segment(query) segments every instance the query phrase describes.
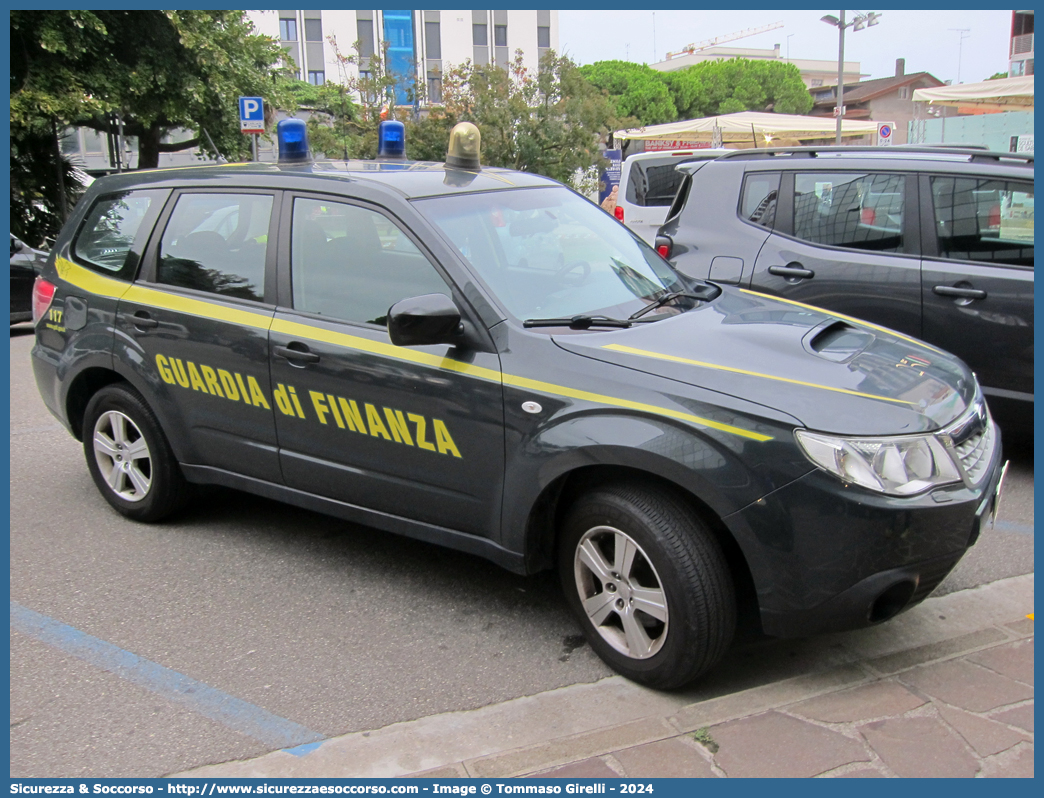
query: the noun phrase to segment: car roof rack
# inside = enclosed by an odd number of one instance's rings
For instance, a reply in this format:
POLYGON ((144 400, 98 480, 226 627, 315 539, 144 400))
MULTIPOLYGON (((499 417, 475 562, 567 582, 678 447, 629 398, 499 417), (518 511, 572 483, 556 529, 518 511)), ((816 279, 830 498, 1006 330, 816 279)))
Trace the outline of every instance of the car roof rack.
POLYGON ((973 163, 1001 163, 1007 161, 1011 165, 1032 167, 1034 160, 1033 153, 1014 153, 948 146, 914 145, 904 145, 896 148, 873 146, 821 146, 762 148, 734 151, 720 156, 718 160, 758 160, 779 157, 804 158, 836 157, 874 157, 921 158, 928 160, 955 160, 973 163))

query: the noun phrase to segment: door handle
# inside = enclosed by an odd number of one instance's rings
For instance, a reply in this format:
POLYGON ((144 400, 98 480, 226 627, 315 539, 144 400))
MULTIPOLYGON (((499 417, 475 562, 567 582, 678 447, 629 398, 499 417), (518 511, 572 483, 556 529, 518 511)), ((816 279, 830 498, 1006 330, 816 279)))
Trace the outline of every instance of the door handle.
POLYGON ((159 322, 156 320, 151 318, 146 311, 138 311, 130 316, 130 320, 133 326, 140 329, 151 329, 159 326, 159 322))
POLYGON ((284 358, 292 362, 307 363, 314 363, 320 361, 320 356, 308 350, 305 345, 295 342, 286 347, 276 345, 273 349, 274 354, 284 358), (294 348, 295 346, 300 348, 294 348))
POLYGON ((987 293, 983 290, 971 288, 941 285, 933 286, 933 293, 942 296, 958 298, 979 300, 987 298, 987 293))
POLYGON ((770 274, 787 278, 812 279, 815 275, 814 271, 802 267, 792 266, 772 266, 767 269, 770 274))

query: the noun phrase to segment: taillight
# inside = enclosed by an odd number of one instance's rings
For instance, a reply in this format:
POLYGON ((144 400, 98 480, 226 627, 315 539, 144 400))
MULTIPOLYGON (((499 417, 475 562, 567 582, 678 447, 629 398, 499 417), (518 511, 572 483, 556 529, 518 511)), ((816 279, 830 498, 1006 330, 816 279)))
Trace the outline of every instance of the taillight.
POLYGON ((617 205, 614 210, 614 215, 616 219, 622 222, 624 221, 624 211, 621 206, 617 205))
POLYGON ((32 299, 32 320, 34 325, 40 321, 45 315, 53 300, 56 289, 55 285, 41 277, 37 277, 34 284, 32 299))
POLYGON ((861 220, 863 225, 873 225, 876 220, 876 211, 872 208, 863 208, 861 212, 861 220))
POLYGON ((671 256, 673 248, 673 240, 667 235, 660 234, 655 237, 654 246, 658 254, 665 259, 669 259, 671 256))

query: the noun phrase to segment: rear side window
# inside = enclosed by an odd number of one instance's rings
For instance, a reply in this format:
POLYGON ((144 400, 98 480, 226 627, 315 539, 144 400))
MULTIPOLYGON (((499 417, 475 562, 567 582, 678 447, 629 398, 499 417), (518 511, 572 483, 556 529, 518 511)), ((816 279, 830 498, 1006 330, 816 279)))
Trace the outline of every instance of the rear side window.
POLYGON ((686 174, 676 170, 676 166, 684 161, 675 159, 667 163, 662 164, 651 161, 634 160, 628 176, 625 197, 628 202, 642 207, 655 206, 670 206, 686 174))
POLYGON ((746 176, 740 201, 739 215, 744 220, 770 229, 774 226, 777 205, 780 173, 754 173, 746 176))
POLYGON ((931 184, 939 252, 941 257, 959 260, 973 260, 1033 267, 1034 215, 1033 184, 972 178, 931 177, 931 184))
POLYGON ((684 174, 682 182, 670 207, 665 221, 670 221, 680 214, 687 200, 693 181, 692 174, 684 174))
POLYGON ((901 175, 835 173, 795 173, 794 214, 794 236, 813 243, 862 250, 900 253, 905 251, 903 238, 905 195, 905 177, 901 175))
POLYGON ((273 199, 271 195, 249 194, 201 193, 180 195, 161 239, 156 282, 232 297, 263 302, 265 265, 273 199))
POLYGON ((73 254, 79 262, 95 271, 124 279, 132 279, 137 266, 137 257, 132 257, 132 249, 139 234, 147 235, 168 191, 160 190, 144 190, 127 192, 100 198, 90 210, 81 226, 73 245, 73 254))

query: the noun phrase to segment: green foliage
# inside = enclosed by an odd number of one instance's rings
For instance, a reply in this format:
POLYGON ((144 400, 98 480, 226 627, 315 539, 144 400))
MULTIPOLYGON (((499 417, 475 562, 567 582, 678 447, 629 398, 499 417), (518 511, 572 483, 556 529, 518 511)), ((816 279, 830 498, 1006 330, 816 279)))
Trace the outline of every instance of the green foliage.
POLYGON ((682 119, 690 119, 749 110, 793 114, 805 114, 811 109, 813 101, 802 81, 797 66, 773 61, 757 61, 745 59, 731 59, 719 61, 708 61, 680 70, 663 74, 682 119))
POLYGON ((46 238, 55 236, 63 221, 61 214, 62 203, 59 194, 58 168, 60 163, 65 193, 65 207, 71 211, 83 190, 74 175, 72 165, 64 158, 59 160, 55 146, 55 138, 52 131, 12 128, 11 135, 10 177, 11 183, 11 232, 31 246, 39 247, 46 238))
POLYGON ((1005 79, 1009 77, 1008 72, 997 72, 992 75, 985 80, 990 80, 1005 79))
POLYGON ((410 158, 440 161, 445 159, 450 130, 458 121, 471 121, 479 127, 482 138, 482 163, 542 174, 567 183, 575 172, 601 163, 599 143, 603 136, 620 124, 633 124, 635 120, 620 120, 608 99, 587 81, 570 59, 548 51, 542 58, 538 72, 534 74, 524 66, 521 52, 517 52, 507 71, 494 65, 476 66, 469 62, 454 68, 442 77, 443 104, 435 107, 422 119, 407 122, 407 145, 410 158))
POLYGON ((756 61, 744 59, 730 59, 719 61, 708 61, 676 71, 660 72, 646 66, 617 61, 604 61, 582 67, 581 71, 590 82, 607 93, 613 100, 619 112, 637 117, 641 124, 646 125, 752 110, 802 115, 811 109, 813 101, 802 81, 797 66, 774 61, 756 61))
POLYGON ((642 126, 677 121, 679 112, 676 106, 676 101, 664 80, 664 74, 644 65, 614 60, 597 62, 580 68, 581 74, 596 87, 606 92, 613 99, 618 115, 635 117, 642 126))
POLYGON ((691 737, 697 742, 707 748, 710 753, 715 754, 720 750, 719 744, 714 740, 707 727, 703 727, 691 733, 691 737))

